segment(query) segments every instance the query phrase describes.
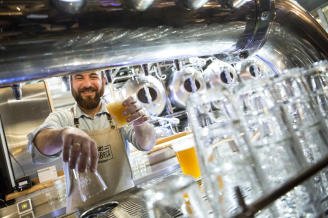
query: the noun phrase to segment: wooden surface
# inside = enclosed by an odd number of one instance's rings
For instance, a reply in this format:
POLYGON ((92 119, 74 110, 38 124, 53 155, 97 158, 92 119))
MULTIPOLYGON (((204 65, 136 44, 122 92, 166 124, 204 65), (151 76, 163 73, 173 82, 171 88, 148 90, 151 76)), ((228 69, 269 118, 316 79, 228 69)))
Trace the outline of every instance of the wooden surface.
POLYGON ((191 132, 181 132, 179 133, 178 133, 174 135, 163 138, 161 138, 156 141, 156 145, 161 144, 165 142, 170 141, 177 138, 188 135, 189 134, 191 134, 191 132))
MULTIPOLYGON (((20 192, 14 192, 7 195, 5 200, 8 201, 25 195, 28 194, 53 186, 53 185, 56 180, 48 181, 43 183, 39 183, 39 179, 38 178, 34 178, 30 180, 36 185, 34 185, 30 188, 22 191, 20 192)), ((63 170, 59 171, 58 170, 57 174, 59 178, 58 179, 64 174, 63 170)))
POLYGON ((192 133, 190 132, 182 132, 171 136, 159 139, 156 142, 156 144, 154 148, 147 153, 149 154, 159 150, 163 149, 167 147, 170 147, 172 143, 173 142, 181 138, 190 134, 192 133))
POLYGON ((50 109, 50 112, 53 112, 54 110, 54 106, 51 95, 48 85, 48 84, 45 80, 44 82, 45 88, 47 96, 50 109))

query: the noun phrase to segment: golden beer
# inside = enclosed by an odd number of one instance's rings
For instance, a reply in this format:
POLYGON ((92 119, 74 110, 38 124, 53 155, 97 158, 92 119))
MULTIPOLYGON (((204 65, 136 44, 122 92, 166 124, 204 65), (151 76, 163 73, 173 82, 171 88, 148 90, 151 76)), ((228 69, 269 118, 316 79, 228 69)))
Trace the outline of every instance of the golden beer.
POLYGON ((107 109, 115 123, 118 128, 125 126, 127 124, 128 124, 127 120, 126 120, 130 115, 125 116, 124 117, 123 112, 127 107, 122 105, 123 101, 117 101, 119 102, 114 102, 107 105, 107 109))
POLYGON ((185 149, 176 151, 175 153, 178 160, 183 173, 186 175, 190 175, 194 177, 195 179, 200 177, 201 175, 197 157, 196 153, 195 148, 193 145, 192 147, 188 147, 185 149))

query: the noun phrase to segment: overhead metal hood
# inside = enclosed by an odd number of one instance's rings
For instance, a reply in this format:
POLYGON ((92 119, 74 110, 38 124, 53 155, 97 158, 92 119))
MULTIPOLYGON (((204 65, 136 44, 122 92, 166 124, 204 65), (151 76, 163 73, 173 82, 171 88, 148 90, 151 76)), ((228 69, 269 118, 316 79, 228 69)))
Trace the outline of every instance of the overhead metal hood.
POLYGON ((233 61, 255 54, 275 64, 274 68, 278 70, 293 66, 303 66, 328 57, 328 38, 326 33, 315 20, 293 1, 287 0, 278 0, 274 2, 269 0, 233 0, 203 1, 194 2, 186 0, 182 1, 164 0, 160 1, 124 1, 123 5, 119 1, 109 0, 97 1, 87 0, 83 2, 79 0, 21 1, 3 0, 1 5, 0 64, 0 87, 19 82, 43 78, 91 69, 112 66, 131 65, 198 56, 216 55, 222 59, 233 61), (148 3, 141 6, 142 2, 148 3))
POLYGON ((311 11, 325 4, 327 4, 327 1, 325 0, 309 0, 311 1, 307 0, 296 0, 300 3, 299 4, 303 6, 306 10, 311 11))

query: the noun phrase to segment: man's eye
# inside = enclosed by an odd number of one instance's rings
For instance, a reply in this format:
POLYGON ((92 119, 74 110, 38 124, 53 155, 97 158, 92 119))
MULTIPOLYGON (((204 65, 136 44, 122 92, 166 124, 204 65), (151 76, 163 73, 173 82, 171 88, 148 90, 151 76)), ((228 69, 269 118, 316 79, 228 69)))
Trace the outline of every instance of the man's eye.
POLYGON ((98 75, 93 75, 89 78, 94 79, 99 79, 98 75))

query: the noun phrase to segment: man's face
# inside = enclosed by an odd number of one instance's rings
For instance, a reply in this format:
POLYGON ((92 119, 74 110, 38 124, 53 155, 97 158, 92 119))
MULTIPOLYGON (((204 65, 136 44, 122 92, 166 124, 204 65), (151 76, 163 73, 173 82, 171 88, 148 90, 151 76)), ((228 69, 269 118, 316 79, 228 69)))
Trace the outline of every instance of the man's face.
POLYGON ((91 72, 81 73, 76 74, 72 75, 71 80, 71 91, 74 98, 80 107, 81 107, 88 110, 93 109, 97 107, 100 101, 101 96, 105 93, 104 92, 105 79, 101 77, 101 73, 92 71, 91 72))

